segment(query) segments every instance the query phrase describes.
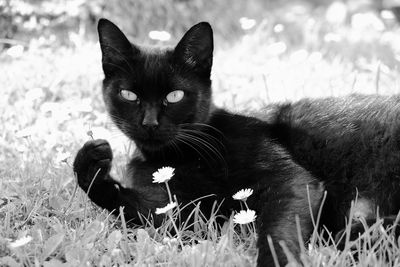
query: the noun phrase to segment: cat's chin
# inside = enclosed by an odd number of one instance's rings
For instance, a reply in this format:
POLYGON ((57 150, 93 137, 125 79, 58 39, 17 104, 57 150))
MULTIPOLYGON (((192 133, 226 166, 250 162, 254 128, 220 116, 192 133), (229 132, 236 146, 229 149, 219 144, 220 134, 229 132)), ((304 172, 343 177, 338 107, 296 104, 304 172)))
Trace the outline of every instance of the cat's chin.
POLYGON ((146 140, 145 142, 136 140, 135 143, 136 145, 141 151, 146 152, 157 152, 162 150, 168 147, 169 143, 170 142, 165 141, 155 140, 146 140))

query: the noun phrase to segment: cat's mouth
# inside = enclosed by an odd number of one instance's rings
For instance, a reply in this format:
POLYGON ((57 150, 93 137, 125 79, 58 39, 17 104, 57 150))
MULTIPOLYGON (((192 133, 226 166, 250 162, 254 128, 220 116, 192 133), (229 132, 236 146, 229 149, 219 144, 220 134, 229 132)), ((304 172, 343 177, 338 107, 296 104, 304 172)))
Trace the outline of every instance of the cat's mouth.
POLYGON ((162 132, 153 131, 151 132, 146 132, 146 134, 137 136, 136 135, 134 139, 136 144, 139 148, 149 151, 157 151, 162 149, 168 146, 174 138, 174 134, 162 132))
POLYGON ((148 151, 150 152, 154 152, 162 150, 170 145, 170 141, 164 140, 150 139, 146 139, 148 140, 136 140, 135 142, 138 147, 142 150, 148 151))

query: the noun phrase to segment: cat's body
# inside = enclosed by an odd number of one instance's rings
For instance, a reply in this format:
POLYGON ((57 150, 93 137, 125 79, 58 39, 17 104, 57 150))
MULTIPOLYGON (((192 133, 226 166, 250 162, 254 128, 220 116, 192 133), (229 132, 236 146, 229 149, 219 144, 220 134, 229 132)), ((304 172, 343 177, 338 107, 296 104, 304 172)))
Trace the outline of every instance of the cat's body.
POLYGON ((275 109, 274 130, 279 141, 288 151, 294 160, 323 182, 328 193, 321 222, 332 231, 336 232, 345 226, 343 218, 348 215, 351 200, 358 199, 360 204, 355 206, 355 211, 365 218, 372 218, 376 216, 378 206, 380 216, 396 215, 400 209, 400 96, 372 96, 352 95, 347 97, 310 100, 302 100, 293 104, 280 106, 275 109))
MULTIPOLYGON (((294 253, 298 255, 299 247, 295 216, 299 216, 304 240, 309 237, 313 229, 310 206, 315 216, 319 207, 324 189, 329 191, 322 222, 335 232, 342 228, 352 199, 356 196, 356 188, 364 204, 360 209, 365 217, 372 216, 374 207, 378 204, 383 215, 396 214, 398 210, 399 186, 399 157, 397 116, 400 105, 400 99, 396 98, 352 96, 346 99, 304 100, 293 104, 273 105, 256 117, 237 115, 214 107, 211 100, 212 32, 207 22, 196 25, 187 32, 175 49, 151 51, 144 51, 129 43, 120 30, 109 21, 103 20, 99 24, 100 43, 102 48, 104 74, 103 93, 108 111, 119 128, 136 143, 139 150, 128 166, 128 175, 131 179, 132 188, 124 188, 108 175, 113 152, 105 140, 90 141, 79 151, 74 163, 80 186, 87 192, 93 176, 97 176, 88 194, 95 203, 111 211, 123 206, 126 217, 140 224, 137 213, 148 214, 168 203, 168 195, 164 185, 152 183, 152 175, 159 167, 170 166, 175 168, 175 175, 169 182, 171 190, 179 202, 185 204, 203 196, 201 208, 206 215, 210 213, 215 200, 224 202, 219 212, 227 216, 239 208, 239 203, 231 198, 239 189, 248 188, 254 189, 254 195, 248 199, 248 205, 258 213, 257 223, 259 255, 258 266, 269 266, 274 263, 267 241, 268 234, 272 237, 279 260, 283 263, 286 259, 277 242, 283 240, 294 253)), ((160 223, 162 216, 155 216, 156 223, 160 223)))

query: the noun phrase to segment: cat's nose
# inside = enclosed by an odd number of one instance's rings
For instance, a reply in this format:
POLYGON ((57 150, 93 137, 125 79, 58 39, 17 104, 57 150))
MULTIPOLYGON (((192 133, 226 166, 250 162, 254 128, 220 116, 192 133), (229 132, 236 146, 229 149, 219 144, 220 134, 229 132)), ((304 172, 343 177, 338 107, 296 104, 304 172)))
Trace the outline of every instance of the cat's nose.
POLYGON ((143 120, 142 125, 145 128, 149 129, 153 129, 157 128, 159 124, 157 120, 143 120))
POLYGON ((145 128, 150 129, 154 129, 158 127, 159 123, 157 119, 157 112, 154 108, 150 108, 145 111, 144 117, 142 122, 142 126, 145 128))

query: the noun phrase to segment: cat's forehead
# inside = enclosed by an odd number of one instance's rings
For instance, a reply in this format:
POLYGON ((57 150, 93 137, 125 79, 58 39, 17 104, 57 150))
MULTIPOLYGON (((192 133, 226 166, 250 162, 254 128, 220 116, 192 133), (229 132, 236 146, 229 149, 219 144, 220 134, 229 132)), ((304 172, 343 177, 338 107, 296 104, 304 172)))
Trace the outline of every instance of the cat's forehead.
POLYGON ((164 50, 156 49, 158 50, 153 50, 150 52, 143 52, 141 53, 142 63, 144 70, 147 74, 154 75, 158 73, 163 73, 167 70, 169 69, 169 59, 168 61, 169 54, 168 50, 164 50))
POLYGON ((132 79, 134 88, 136 92, 145 97, 154 98, 152 97, 163 96, 170 91, 177 90, 177 88, 187 91, 195 91, 199 90, 196 86, 192 86, 193 83, 193 79, 186 75, 182 75, 174 66, 172 62, 173 60, 173 48, 140 48, 140 53, 134 62, 135 69, 132 79))
POLYGON ((149 98, 156 97, 159 95, 163 95, 170 90, 169 86, 171 83, 171 67, 169 61, 169 55, 170 51, 163 49, 150 49, 142 50, 141 48, 140 54, 135 57, 133 62, 133 66, 134 66, 131 80, 133 83, 134 90, 138 93, 143 97, 149 98))

